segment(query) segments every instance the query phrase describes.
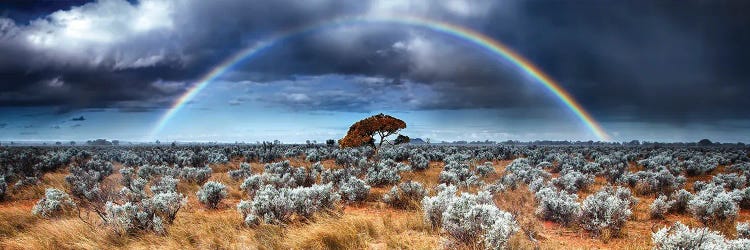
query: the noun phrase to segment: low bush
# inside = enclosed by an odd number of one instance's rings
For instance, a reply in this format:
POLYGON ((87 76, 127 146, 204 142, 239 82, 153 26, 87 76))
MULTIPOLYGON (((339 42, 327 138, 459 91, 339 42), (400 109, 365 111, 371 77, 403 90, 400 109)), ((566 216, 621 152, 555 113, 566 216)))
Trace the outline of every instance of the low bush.
POLYGON ((176 218, 176 216, 181 207, 186 204, 187 200, 186 196, 173 191, 163 191, 157 193, 153 196, 147 200, 143 202, 145 207, 146 206, 150 208, 148 210, 153 212, 155 216, 158 216, 163 223, 171 224, 176 218))
POLYGON ((410 162, 414 170, 424 170, 428 168, 429 167, 429 163, 428 159, 421 154, 413 154, 409 159, 410 162))
POLYGON ((466 194, 453 198, 448 204, 442 216, 441 226, 451 237, 456 242, 463 245, 472 245, 478 242, 483 243, 485 249, 502 249, 506 247, 511 235, 519 230, 518 224, 510 213, 498 209, 493 203, 489 194, 485 192, 481 192, 476 195, 466 194))
POLYGON ((476 171, 481 177, 485 177, 496 172, 492 162, 486 162, 483 164, 479 165, 476 167, 476 171))
POLYGON ((162 176, 158 181, 150 186, 150 190, 155 194, 163 193, 176 192, 177 192, 177 184, 179 183, 179 179, 176 179, 170 176, 162 176))
POLYGON ((652 234, 652 241, 654 245, 654 249, 662 249, 666 250, 673 249, 698 249, 702 250, 725 249, 748 249, 750 246, 750 240, 745 239, 729 240, 717 232, 706 228, 690 228, 680 222, 676 222, 672 227, 665 227, 652 234))
POLYGON ((674 202, 671 207, 671 211, 679 213, 683 213, 687 211, 689 202, 694 198, 693 194, 684 189, 679 189, 681 190, 677 190, 670 195, 670 199, 674 202))
POLYGON ((552 184, 570 193, 575 193, 583 189, 587 188, 594 183, 594 176, 591 174, 584 174, 577 171, 574 170, 570 171, 565 171, 560 177, 552 179, 552 184))
POLYGON ((725 188, 731 190, 744 188, 746 184, 746 177, 742 175, 738 175, 735 173, 725 174, 721 173, 713 176, 712 182, 725 188))
POLYGON ((468 164, 463 162, 448 162, 444 167, 439 176, 439 182, 453 185, 464 186, 475 185, 479 184, 479 178, 472 173, 468 164))
POLYGON ((6 177, 0 177, 0 200, 1 202, 4 198, 6 193, 7 188, 7 184, 5 178, 6 177))
POLYGON ((181 169, 179 174, 182 179, 193 183, 202 184, 206 182, 210 177, 213 171, 210 167, 206 166, 202 168, 189 167, 185 167, 181 169))
POLYGON ((236 170, 232 170, 228 171, 228 175, 234 180, 239 180, 248 177, 252 175, 251 166, 249 163, 243 162, 240 164, 240 168, 236 170))
POLYGON ((332 184, 320 185, 315 184, 310 187, 286 188, 277 188, 270 185, 266 185, 257 192, 250 205, 250 210, 252 214, 267 223, 284 223, 290 221, 291 216, 295 214, 303 218, 308 218, 317 212, 333 208, 336 202, 340 200, 340 196, 334 191, 332 184))
POLYGON ((364 182, 360 179, 352 176, 345 182, 339 187, 339 192, 343 200, 350 202, 356 202, 365 200, 369 194, 371 187, 364 182))
POLYGON ((739 224, 738 222, 735 228, 737 233, 737 238, 748 239, 750 239, 750 223, 746 222, 740 222, 739 224))
POLYGON ((369 167, 365 176, 365 181, 369 184, 375 186, 381 186, 393 184, 398 183, 401 178, 396 167, 388 161, 381 161, 379 163, 369 167))
POLYGON ((157 216, 145 206, 136 203, 128 202, 121 205, 111 202, 107 202, 105 210, 106 212, 106 221, 115 231, 121 234, 133 234, 140 231, 154 231, 160 233, 166 233, 164 223, 161 218, 157 216))
POLYGON ((226 186, 221 183, 213 181, 209 181, 211 182, 206 182, 196 194, 197 198, 198 198, 199 202, 205 205, 211 209, 216 208, 219 203, 227 196, 226 186))
POLYGON ((738 200, 738 204, 741 208, 746 209, 750 209, 750 187, 745 187, 747 188, 733 190, 732 193, 737 199, 738 200))
POLYGON ((580 204, 577 201, 579 197, 575 194, 570 194, 566 192, 557 191, 554 187, 542 187, 535 195, 538 205, 535 212, 537 216, 539 216, 546 220, 550 220, 567 225, 576 220, 581 208, 580 204))
POLYGON ((71 212, 75 208, 75 204, 70 198, 68 194, 63 191, 57 189, 51 188, 47 188, 45 192, 45 196, 37 202, 35 206, 32 209, 32 214, 33 214, 48 218, 51 217, 56 217, 67 212, 71 212))
POLYGON ((581 211, 580 218, 582 227, 596 235, 600 236, 604 233, 608 236, 617 236, 627 220, 629 219, 632 214, 630 207, 634 204, 632 196, 628 190, 624 188, 617 188, 617 191, 609 185, 596 193, 589 196, 584 200, 581 211))
POLYGON ((393 187, 389 192, 385 194, 383 198, 384 202, 396 208, 407 209, 414 209, 419 208, 420 202, 427 194, 427 192, 423 187, 421 183, 412 181, 407 181, 393 187))
POLYGON ((424 197, 421 202, 424 216, 424 220, 430 224, 432 228, 436 228, 440 227, 442 219, 443 214, 447 208, 447 207, 456 196, 457 188, 456 186, 442 184, 437 187, 438 191, 437 195, 432 197, 424 197))
POLYGON ((650 206, 650 217, 653 218, 658 219, 662 219, 666 213, 670 211, 672 205, 676 203, 676 201, 668 201, 667 197, 663 195, 660 195, 650 206))
POLYGON ((737 196, 725 191, 723 187, 709 182, 700 192, 698 192, 695 196, 688 204, 689 209, 696 219, 708 226, 727 223, 733 223, 737 216, 739 209, 737 203, 738 197, 737 196))

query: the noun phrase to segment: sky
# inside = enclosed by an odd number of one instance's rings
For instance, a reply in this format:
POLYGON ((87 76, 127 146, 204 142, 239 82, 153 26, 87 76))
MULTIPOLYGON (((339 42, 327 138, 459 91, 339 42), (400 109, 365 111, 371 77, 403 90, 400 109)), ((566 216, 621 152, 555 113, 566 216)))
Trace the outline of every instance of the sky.
POLYGON ((342 138, 352 123, 378 113, 387 113, 408 123, 403 135, 435 141, 474 140, 601 140, 556 95, 511 62, 467 40, 424 27, 390 22, 353 23, 326 26, 279 40, 271 39, 309 25, 347 17, 396 17, 428 19, 472 30, 509 47, 558 83, 580 104, 614 141, 696 141, 703 138, 725 142, 750 142, 750 48, 750 1, 609 1, 361 0, 261 1, 229 0, 206 1, 198 0, 167 1, 161 0, 40 1, 13 0, 0 2, 0 141, 117 139, 127 141, 189 141, 252 142, 277 139, 285 143, 342 138), (210 82, 157 130, 165 115, 181 97, 224 61, 242 50, 269 41, 273 44, 254 56, 241 61, 210 82))

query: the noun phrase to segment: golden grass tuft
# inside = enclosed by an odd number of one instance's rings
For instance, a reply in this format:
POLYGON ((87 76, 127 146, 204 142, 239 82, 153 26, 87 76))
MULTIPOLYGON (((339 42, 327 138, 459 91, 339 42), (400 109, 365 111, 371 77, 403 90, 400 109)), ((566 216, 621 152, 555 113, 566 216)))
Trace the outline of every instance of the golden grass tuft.
POLYGON ((368 242, 378 237, 379 231, 373 221, 362 218, 349 216, 345 216, 339 219, 335 218, 328 218, 320 219, 316 222, 311 224, 289 230, 286 236, 286 247, 290 249, 360 249, 367 248, 368 242))
POLYGON ((68 219, 46 220, 40 221, 26 230, 17 234, 12 238, 0 244, 3 249, 97 249, 122 247, 127 240, 127 238, 118 235, 109 230, 93 229, 77 218, 66 218, 68 219))
POLYGON ((32 215, 29 207, 20 207, 5 207, 0 210, 0 239, 10 237, 16 234, 25 230, 36 222, 39 218, 36 216, 32 215))

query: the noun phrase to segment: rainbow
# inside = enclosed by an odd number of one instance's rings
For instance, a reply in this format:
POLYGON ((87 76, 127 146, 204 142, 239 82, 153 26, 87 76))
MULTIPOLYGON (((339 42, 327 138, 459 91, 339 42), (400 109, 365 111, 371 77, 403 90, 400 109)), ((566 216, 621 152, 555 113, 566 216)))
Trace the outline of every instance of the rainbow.
POLYGON ((202 90, 212 82, 237 65, 286 40, 293 37, 312 33, 320 30, 338 27, 365 24, 396 24, 416 27, 452 36, 479 46, 511 63, 524 73, 530 76, 556 96, 567 108, 571 110, 584 125, 601 141, 611 141, 610 137, 594 118, 564 89, 556 82, 529 61, 508 47, 493 39, 470 29, 449 23, 417 17, 403 16, 353 16, 339 18, 282 32, 239 51, 223 61, 200 78, 197 83, 176 100, 166 113, 162 115, 151 134, 153 139, 179 111, 202 90))

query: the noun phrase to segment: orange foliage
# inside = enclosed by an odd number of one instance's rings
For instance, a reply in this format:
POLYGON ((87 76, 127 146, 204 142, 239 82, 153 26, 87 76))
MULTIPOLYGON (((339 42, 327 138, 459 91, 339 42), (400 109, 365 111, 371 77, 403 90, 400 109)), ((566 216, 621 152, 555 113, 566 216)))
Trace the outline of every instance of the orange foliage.
POLYGON ((353 124, 348 131, 346 136, 339 141, 339 145, 342 147, 356 147, 366 145, 375 146, 375 139, 372 137, 377 134, 381 137, 381 145, 385 137, 392 135, 401 129, 406 128, 406 124, 404 121, 391 116, 387 115, 381 113, 361 120, 353 124))

